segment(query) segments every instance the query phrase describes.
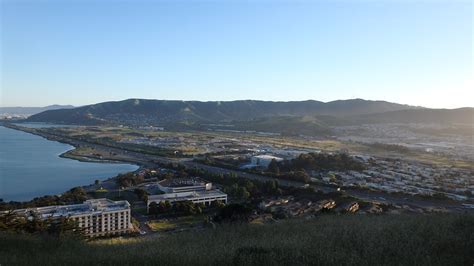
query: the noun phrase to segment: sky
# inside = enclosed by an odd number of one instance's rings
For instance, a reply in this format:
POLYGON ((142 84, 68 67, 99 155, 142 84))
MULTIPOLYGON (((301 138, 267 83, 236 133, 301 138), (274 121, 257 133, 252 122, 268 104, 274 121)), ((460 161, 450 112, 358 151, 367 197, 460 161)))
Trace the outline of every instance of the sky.
POLYGON ((452 108, 474 106, 473 31, 473 1, 439 0, 393 0, 275 1, 265 0, 243 1, 169 1, 71 0, 67 1, 51 0, 1 0, 0 106, 44 106, 52 104, 64 104, 81 105, 132 98, 213 101, 248 99, 280 101, 313 100, 327 101, 357 98, 387 101, 436 108, 452 108))

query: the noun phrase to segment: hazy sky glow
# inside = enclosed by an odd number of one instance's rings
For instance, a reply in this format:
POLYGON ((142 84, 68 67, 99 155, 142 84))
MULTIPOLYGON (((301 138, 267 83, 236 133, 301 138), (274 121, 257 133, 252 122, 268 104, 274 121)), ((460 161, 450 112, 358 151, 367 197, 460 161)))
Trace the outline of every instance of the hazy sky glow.
POLYGON ((130 98, 194 100, 223 100, 252 99, 285 101, 313 99, 324 101, 353 98, 381 100, 431 107, 450 108, 474 105, 473 42, 473 5, 471 1, 396 1, 270 1, 111 1, 25 1, 1 0, 1 75, 0 106, 42 106, 52 104, 68 104, 79 105, 130 98))

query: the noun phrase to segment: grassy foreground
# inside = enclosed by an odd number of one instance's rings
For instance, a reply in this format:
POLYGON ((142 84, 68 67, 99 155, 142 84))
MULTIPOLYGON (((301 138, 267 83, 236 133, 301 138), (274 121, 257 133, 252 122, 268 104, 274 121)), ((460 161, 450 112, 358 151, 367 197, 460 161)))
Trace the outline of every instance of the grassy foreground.
POLYGON ((321 216, 313 220, 290 220, 269 225, 227 225, 202 231, 170 234, 147 238, 114 239, 85 242, 69 239, 57 240, 45 238, 7 234, 0 234, 0 266, 17 265, 472 265, 474 261, 474 215, 450 215, 411 215, 353 216, 321 216))

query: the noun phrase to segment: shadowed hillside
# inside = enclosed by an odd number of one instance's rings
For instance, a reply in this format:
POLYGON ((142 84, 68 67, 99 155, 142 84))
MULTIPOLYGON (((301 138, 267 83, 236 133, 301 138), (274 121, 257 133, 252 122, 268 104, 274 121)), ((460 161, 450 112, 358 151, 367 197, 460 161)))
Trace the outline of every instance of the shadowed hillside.
POLYGON ((359 116, 355 121, 369 123, 424 123, 428 124, 432 123, 445 124, 467 124, 474 125, 474 108, 461 108, 457 109, 427 109, 407 110, 403 110, 359 116))
POLYGON ((474 216, 465 214, 463 215, 429 215, 335 216, 331 215, 320 216, 313 220, 288 220, 269 225, 226 225, 197 232, 188 232, 143 238, 103 240, 89 243, 72 240, 61 240, 4 234, 0 234, 0 262, 4 265, 471 265, 474 260, 474 216))
POLYGON ((279 133, 290 135, 331 135, 331 127, 336 126, 382 123, 407 123, 442 124, 446 125, 455 124, 474 125, 474 108, 446 109, 428 109, 380 101, 369 101, 358 99, 352 100, 336 101, 325 103, 316 101, 284 102, 255 101, 251 100, 240 101, 218 102, 179 101, 130 99, 116 102, 107 102, 70 109, 50 110, 32 116, 25 121, 32 122, 45 122, 63 124, 103 125, 128 125, 135 126, 152 125, 164 127, 168 130, 180 130, 184 129, 201 130, 215 129, 221 130, 255 131, 279 133))
POLYGON ((32 116, 28 120, 34 122, 46 122, 76 124, 91 124, 112 123, 141 124, 145 123, 165 125, 178 122, 188 124, 239 121, 243 121, 260 118, 278 116, 312 116, 321 115, 340 116, 357 115, 417 108, 415 107, 380 101, 368 101, 357 99, 353 100, 337 101, 325 103, 316 101, 286 102, 255 101, 251 100, 223 102, 177 101, 130 99, 117 102, 108 102, 85 106, 68 110, 56 110, 48 111, 32 116))

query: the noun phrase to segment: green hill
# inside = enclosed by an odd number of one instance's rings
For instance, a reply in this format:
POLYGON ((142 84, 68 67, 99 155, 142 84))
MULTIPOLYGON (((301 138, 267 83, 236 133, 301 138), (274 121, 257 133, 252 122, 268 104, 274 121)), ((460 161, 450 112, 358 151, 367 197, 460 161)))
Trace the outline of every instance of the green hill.
POLYGON ((462 215, 389 215, 373 216, 353 215, 349 216, 325 215, 312 220, 290 220, 264 225, 225 225, 198 231, 158 235, 141 238, 103 240, 86 242, 68 239, 60 240, 37 237, 4 234, 0 234, 0 264, 5 265, 471 265, 474 261, 474 216, 466 214, 462 215))

